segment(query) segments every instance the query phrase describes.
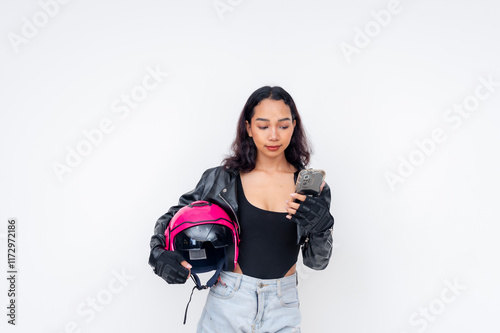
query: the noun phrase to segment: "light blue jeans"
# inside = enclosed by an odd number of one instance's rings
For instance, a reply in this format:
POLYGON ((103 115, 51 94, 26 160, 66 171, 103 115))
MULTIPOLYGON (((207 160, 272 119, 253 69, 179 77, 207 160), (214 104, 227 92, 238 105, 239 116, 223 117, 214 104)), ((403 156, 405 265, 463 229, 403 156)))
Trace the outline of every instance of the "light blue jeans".
POLYGON ((301 317, 297 289, 297 273, 280 279, 259 279, 236 273, 224 271, 220 275, 220 280, 215 286, 211 287, 200 319, 198 324, 197 333, 226 333, 231 332, 238 333, 277 332, 281 333, 300 332, 301 317))

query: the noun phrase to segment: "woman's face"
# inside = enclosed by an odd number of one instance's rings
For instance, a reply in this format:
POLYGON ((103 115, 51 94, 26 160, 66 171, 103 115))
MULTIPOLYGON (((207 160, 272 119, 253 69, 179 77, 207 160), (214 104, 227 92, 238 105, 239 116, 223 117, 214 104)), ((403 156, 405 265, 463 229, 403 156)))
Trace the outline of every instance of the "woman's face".
POLYGON ((257 149, 258 155, 262 154, 265 156, 274 157, 284 153, 291 140, 296 122, 292 118, 290 108, 281 100, 263 99, 254 109, 254 114, 250 123, 246 122, 248 136, 252 137, 257 149))

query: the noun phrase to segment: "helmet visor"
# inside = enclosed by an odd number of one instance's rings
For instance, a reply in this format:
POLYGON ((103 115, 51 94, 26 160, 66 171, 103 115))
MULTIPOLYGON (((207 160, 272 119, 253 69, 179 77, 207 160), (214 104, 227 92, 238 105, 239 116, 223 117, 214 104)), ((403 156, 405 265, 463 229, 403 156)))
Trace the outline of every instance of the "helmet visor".
POLYGON ((186 229, 175 236, 174 243, 175 249, 183 250, 198 249, 204 248, 203 243, 210 242, 214 248, 219 248, 234 244, 232 233, 230 229, 224 226, 216 224, 202 224, 204 225, 199 225, 186 229))

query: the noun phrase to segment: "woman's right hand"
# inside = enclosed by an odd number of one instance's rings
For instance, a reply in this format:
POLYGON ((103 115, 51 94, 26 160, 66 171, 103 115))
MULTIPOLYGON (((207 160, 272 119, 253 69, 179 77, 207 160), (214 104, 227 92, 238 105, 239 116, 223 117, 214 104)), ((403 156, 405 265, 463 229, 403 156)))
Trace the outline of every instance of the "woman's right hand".
POLYGON ((163 278, 167 283, 172 284, 182 284, 186 282, 190 275, 190 270, 192 267, 184 258, 181 254, 175 251, 165 251, 158 257, 155 269, 155 273, 159 276, 163 278))

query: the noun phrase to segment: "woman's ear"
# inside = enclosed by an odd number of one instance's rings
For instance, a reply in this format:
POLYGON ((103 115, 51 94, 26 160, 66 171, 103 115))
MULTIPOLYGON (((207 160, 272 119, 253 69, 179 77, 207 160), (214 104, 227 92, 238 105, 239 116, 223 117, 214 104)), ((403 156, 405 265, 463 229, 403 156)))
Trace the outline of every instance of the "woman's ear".
POLYGON ((251 126, 248 121, 245 121, 246 123, 247 135, 248 133, 249 137, 252 137, 252 133, 251 126))

